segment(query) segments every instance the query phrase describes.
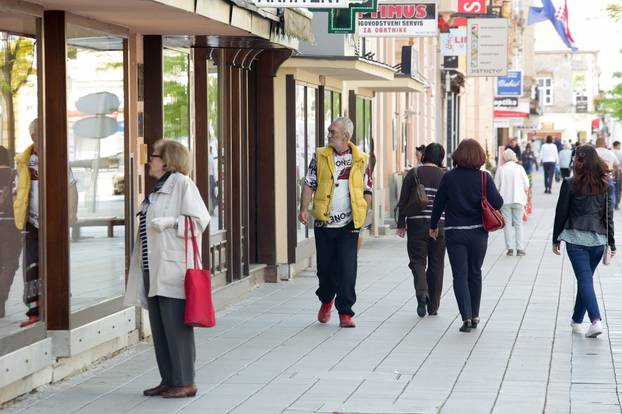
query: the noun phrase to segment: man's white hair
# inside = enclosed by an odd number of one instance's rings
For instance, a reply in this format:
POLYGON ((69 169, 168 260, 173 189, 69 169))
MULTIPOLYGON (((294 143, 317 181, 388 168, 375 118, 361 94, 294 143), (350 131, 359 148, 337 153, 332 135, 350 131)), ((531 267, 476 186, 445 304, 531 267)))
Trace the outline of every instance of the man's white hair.
POLYGON ((352 121, 352 120, 347 117, 337 117, 334 122, 339 122, 344 126, 345 130, 348 134, 350 139, 353 137, 354 129, 354 125, 352 121))
POLYGON ((38 130, 38 118, 35 118, 29 125, 29 132, 31 136, 37 132, 38 130))
POLYGON ((515 152, 511 149, 506 149, 503 154, 503 157, 504 161, 508 162, 511 161, 517 161, 517 156, 515 152))

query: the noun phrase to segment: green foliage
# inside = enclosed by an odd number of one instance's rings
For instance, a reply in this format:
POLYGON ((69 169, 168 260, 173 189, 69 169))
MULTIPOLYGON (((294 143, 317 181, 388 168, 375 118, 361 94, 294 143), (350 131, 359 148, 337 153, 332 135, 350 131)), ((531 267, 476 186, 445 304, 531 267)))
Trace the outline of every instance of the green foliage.
POLYGON ((614 118, 622 121, 622 72, 615 72, 613 76, 620 82, 609 91, 595 98, 595 104, 596 112, 604 114, 608 114, 614 118))
POLYGON ((610 17, 615 20, 618 21, 622 20, 622 4, 621 4, 612 3, 607 6, 607 11, 610 17))
POLYGON ((164 80, 163 85, 164 137, 172 139, 182 139, 187 140, 189 136, 189 90, 188 86, 189 66, 189 59, 186 53, 165 49, 163 55, 163 70, 164 80))
POLYGON ((24 84, 28 81, 28 77, 34 72, 34 41, 28 38, 11 36, 0 44, 0 92, 6 97, 15 95, 24 84))

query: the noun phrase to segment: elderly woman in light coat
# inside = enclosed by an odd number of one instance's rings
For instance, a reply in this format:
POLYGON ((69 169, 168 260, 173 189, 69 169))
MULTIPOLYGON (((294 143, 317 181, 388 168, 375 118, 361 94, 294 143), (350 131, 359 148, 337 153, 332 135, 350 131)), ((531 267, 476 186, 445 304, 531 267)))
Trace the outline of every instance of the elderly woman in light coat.
POLYGON ((503 154, 504 164, 497 169, 494 181, 504 201, 501 211, 504 217, 506 223, 504 230, 505 242, 508 256, 513 256, 515 247, 517 256, 522 256, 526 255, 523 234, 523 223, 522 219, 524 212, 524 208, 528 200, 529 184, 529 180, 524 168, 517 163, 517 158, 515 152, 510 149, 506 149, 503 154))
POLYGON ((138 215, 140 219, 139 232, 132 256, 124 304, 128 306, 136 305, 148 309, 153 340, 161 381, 160 385, 143 391, 144 396, 162 396, 166 398, 193 397, 197 391, 194 380, 195 345, 193 328, 184 324, 185 306, 184 278, 188 265, 192 266, 192 247, 185 255, 184 226, 186 217, 190 217, 194 225, 198 246, 201 246, 201 233, 207 228, 210 216, 197 188, 188 175, 191 162, 189 152, 183 145, 171 140, 160 140, 155 143, 149 162, 149 174, 158 180, 152 191, 143 202, 138 215))

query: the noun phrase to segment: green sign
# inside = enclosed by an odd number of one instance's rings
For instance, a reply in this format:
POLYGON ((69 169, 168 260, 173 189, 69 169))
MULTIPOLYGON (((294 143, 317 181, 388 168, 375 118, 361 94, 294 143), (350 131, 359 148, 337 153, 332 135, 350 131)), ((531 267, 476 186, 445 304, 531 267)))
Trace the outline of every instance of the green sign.
POLYGON ((377 0, 365 0, 359 3, 352 3, 348 8, 334 9, 328 9, 328 33, 355 33, 356 29, 356 19, 358 13, 362 13, 375 12, 377 9, 377 0))

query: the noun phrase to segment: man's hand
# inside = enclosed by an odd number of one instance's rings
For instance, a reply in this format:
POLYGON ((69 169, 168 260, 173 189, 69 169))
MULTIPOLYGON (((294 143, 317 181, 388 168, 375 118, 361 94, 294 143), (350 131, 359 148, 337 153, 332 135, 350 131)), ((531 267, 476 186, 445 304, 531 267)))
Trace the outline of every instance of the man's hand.
POLYGON ((435 240, 438 238, 439 230, 438 228, 434 229, 430 229, 429 232, 429 237, 435 240))
POLYGON ((306 210, 302 210, 299 212, 298 219, 299 221, 306 226, 308 223, 308 211, 306 210))
POLYGON ((561 249, 560 244, 553 244, 552 249, 553 253, 557 255, 560 255, 561 253, 561 249))
POLYGON ((400 237, 400 238, 404 238, 406 234, 406 228, 400 228, 396 229, 396 235, 400 237))
POLYGON ((156 231, 161 232, 167 229, 176 227, 177 221, 177 217, 158 217, 153 219, 152 219, 150 223, 150 227, 154 228, 156 231))

